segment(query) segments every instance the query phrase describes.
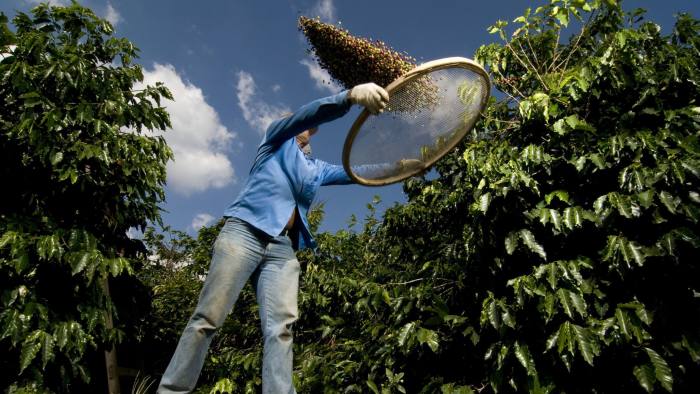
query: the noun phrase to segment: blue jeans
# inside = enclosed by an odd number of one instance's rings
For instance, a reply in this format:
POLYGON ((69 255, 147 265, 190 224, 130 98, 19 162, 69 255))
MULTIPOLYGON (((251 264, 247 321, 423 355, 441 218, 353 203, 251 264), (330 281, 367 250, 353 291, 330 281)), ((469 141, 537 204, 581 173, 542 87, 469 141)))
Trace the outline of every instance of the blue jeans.
POLYGON ((159 384, 158 393, 189 393, 194 389, 215 331, 223 322, 232 309, 246 281, 251 278, 256 291, 264 340, 262 377, 263 393, 296 393, 292 381, 292 333, 291 326, 298 318, 297 296, 300 266, 293 250, 291 240, 286 236, 271 237, 239 219, 229 218, 223 227, 215 243, 210 268, 194 312, 182 334, 174 354, 159 384))

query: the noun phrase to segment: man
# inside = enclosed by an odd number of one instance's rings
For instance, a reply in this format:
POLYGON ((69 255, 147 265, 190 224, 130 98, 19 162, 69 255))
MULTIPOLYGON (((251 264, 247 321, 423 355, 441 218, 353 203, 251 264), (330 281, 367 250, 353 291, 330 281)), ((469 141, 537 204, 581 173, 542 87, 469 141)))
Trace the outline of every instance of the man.
POLYGON ((250 278, 256 291, 264 340, 262 381, 264 393, 295 393, 292 381, 292 324, 298 317, 297 305, 298 283, 300 267, 295 255, 295 250, 315 246, 306 217, 309 208, 320 185, 347 184, 352 182, 342 167, 311 158, 309 141, 319 125, 344 116, 353 103, 364 106, 372 113, 382 112, 388 101, 387 91, 372 83, 355 86, 352 90, 308 103, 291 115, 275 121, 269 126, 261 143, 247 181, 238 197, 225 211, 224 216, 228 218, 215 243, 209 271, 199 298, 198 304, 181 337, 175 352, 159 384, 158 393, 189 393, 194 389, 215 331, 225 321, 246 281, 250 278))

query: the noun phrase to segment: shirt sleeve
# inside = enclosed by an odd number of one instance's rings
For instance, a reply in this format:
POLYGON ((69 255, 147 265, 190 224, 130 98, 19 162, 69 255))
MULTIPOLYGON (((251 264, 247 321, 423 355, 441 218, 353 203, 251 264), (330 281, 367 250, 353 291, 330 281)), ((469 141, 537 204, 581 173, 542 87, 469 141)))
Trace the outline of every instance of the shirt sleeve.
POLYGON ((297 110, 290 116, 272 122, 268 128, 260 146, 276 146, 304 131, 318 126, 321 124, 334 120, 346 114, 350 108, 352 104, 347 98, 348 91, 344 91, 338 94, 316 100, 303 106, 297 110))
MULTIPOLYGON (((330 164, 317 159, 318 165, 322 167, 321 172, 321 185, 341 185, 352 184, 356 183, 352 179, 346 172, 343 166, 330 164)), ((352 169, 356 174, 360 174, 365 177, 375 178, 378 177, 386 177, 397 173, 399 169, 396 164, 384 163, 379 164, 374 164, 353 166, 352 169)))
POLYGON ((345 171, 343 166, 330 164, 320 160, 317 160, 319 166, 321 166, 321 186, 332 185, 345 185, 354 183, 345 171))

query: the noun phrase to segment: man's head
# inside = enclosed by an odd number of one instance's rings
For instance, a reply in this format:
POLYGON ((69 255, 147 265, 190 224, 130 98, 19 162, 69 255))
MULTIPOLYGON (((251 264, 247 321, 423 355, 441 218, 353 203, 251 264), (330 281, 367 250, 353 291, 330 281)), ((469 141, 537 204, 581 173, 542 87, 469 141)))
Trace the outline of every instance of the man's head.
POLYGON ((304 131, 296 136, 296 139, 297 143, 302 150, 307 146, 310 146, 310 142, 311 136, 312 136, 317 132, 318 128, 313 128, 304 131))
MULTIPOLYGON (((315 128, 308 129, 304 131, 296 136, 296 141, 300 149, 307 155, 311 154, 311 150, 310 141, 311 137, 318 131, 318 127, 313 127, 315 128)), ((282 119, 289 117, 293 115, 290 111, 282 115, 282 119)))

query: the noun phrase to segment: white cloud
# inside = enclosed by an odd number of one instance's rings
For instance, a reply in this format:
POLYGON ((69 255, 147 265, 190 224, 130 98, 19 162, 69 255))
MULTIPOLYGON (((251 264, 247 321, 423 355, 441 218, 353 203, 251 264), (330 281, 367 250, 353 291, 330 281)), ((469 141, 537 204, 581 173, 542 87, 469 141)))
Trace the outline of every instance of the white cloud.
POLYGON ((144 70, 144 84, 153 85, 157 82, 163 82, 171 91, 175 100, 162 102, 170 114, 172 128, 163 134, 168 144, 174 152, 174 160, 167 164, 168 184, 176 192, 187 196, 197 192, 202 192, 210 188, 221 188, 235 181, 234 170, 226 154, 231 141, 236 137, 236 133, 222 125, 217 112, 208 104, 200 88, 182 79, 172 65, 155 64, 152 70, 144 70))
POLYGON ((281 89, 281 85, 277 84, 273 85, 271 89, 272 89, 272 91, 276 93, 280 91, 281 89))
POLYGON ((315 86, 320 90, 326 90, 334 94, 339 92, 343 89, 333 81, 328 73, 325 69, 321 68, 319 64, 315 61, 308 59, 303 59, 299 62, 306 67, 309 73, 310 78, 315 82, 315 86))
POLYGON ((335 8, 332 0, 319 0, 315 5, 311 12, 311 15, 320 17, 322 21, 327 22, 335 22, 335 8))
POLYGON ((258 97, 256 85, 252 75, 244 71, 238 72, 237 92, 238 104, 242 111, 244 118, 248 124, 262 134, 263 134, 270 123, 279 118, 285 113, 291 111, 288 107, 281 105, 275 105, 269 104, 258 97))
POLYGON ((112 6, 111 2, 108 2, 107 5, 106 12, 104 16, 104 18, 108 21, 114 26, 115 26, 123 20, 120 13, 112 6))
POLYGON ((192 221, 191 226, 194 230, 198 230, 212 223, 215 219, 215 217, 207 213, 199 213, 194 217, 192 221))

